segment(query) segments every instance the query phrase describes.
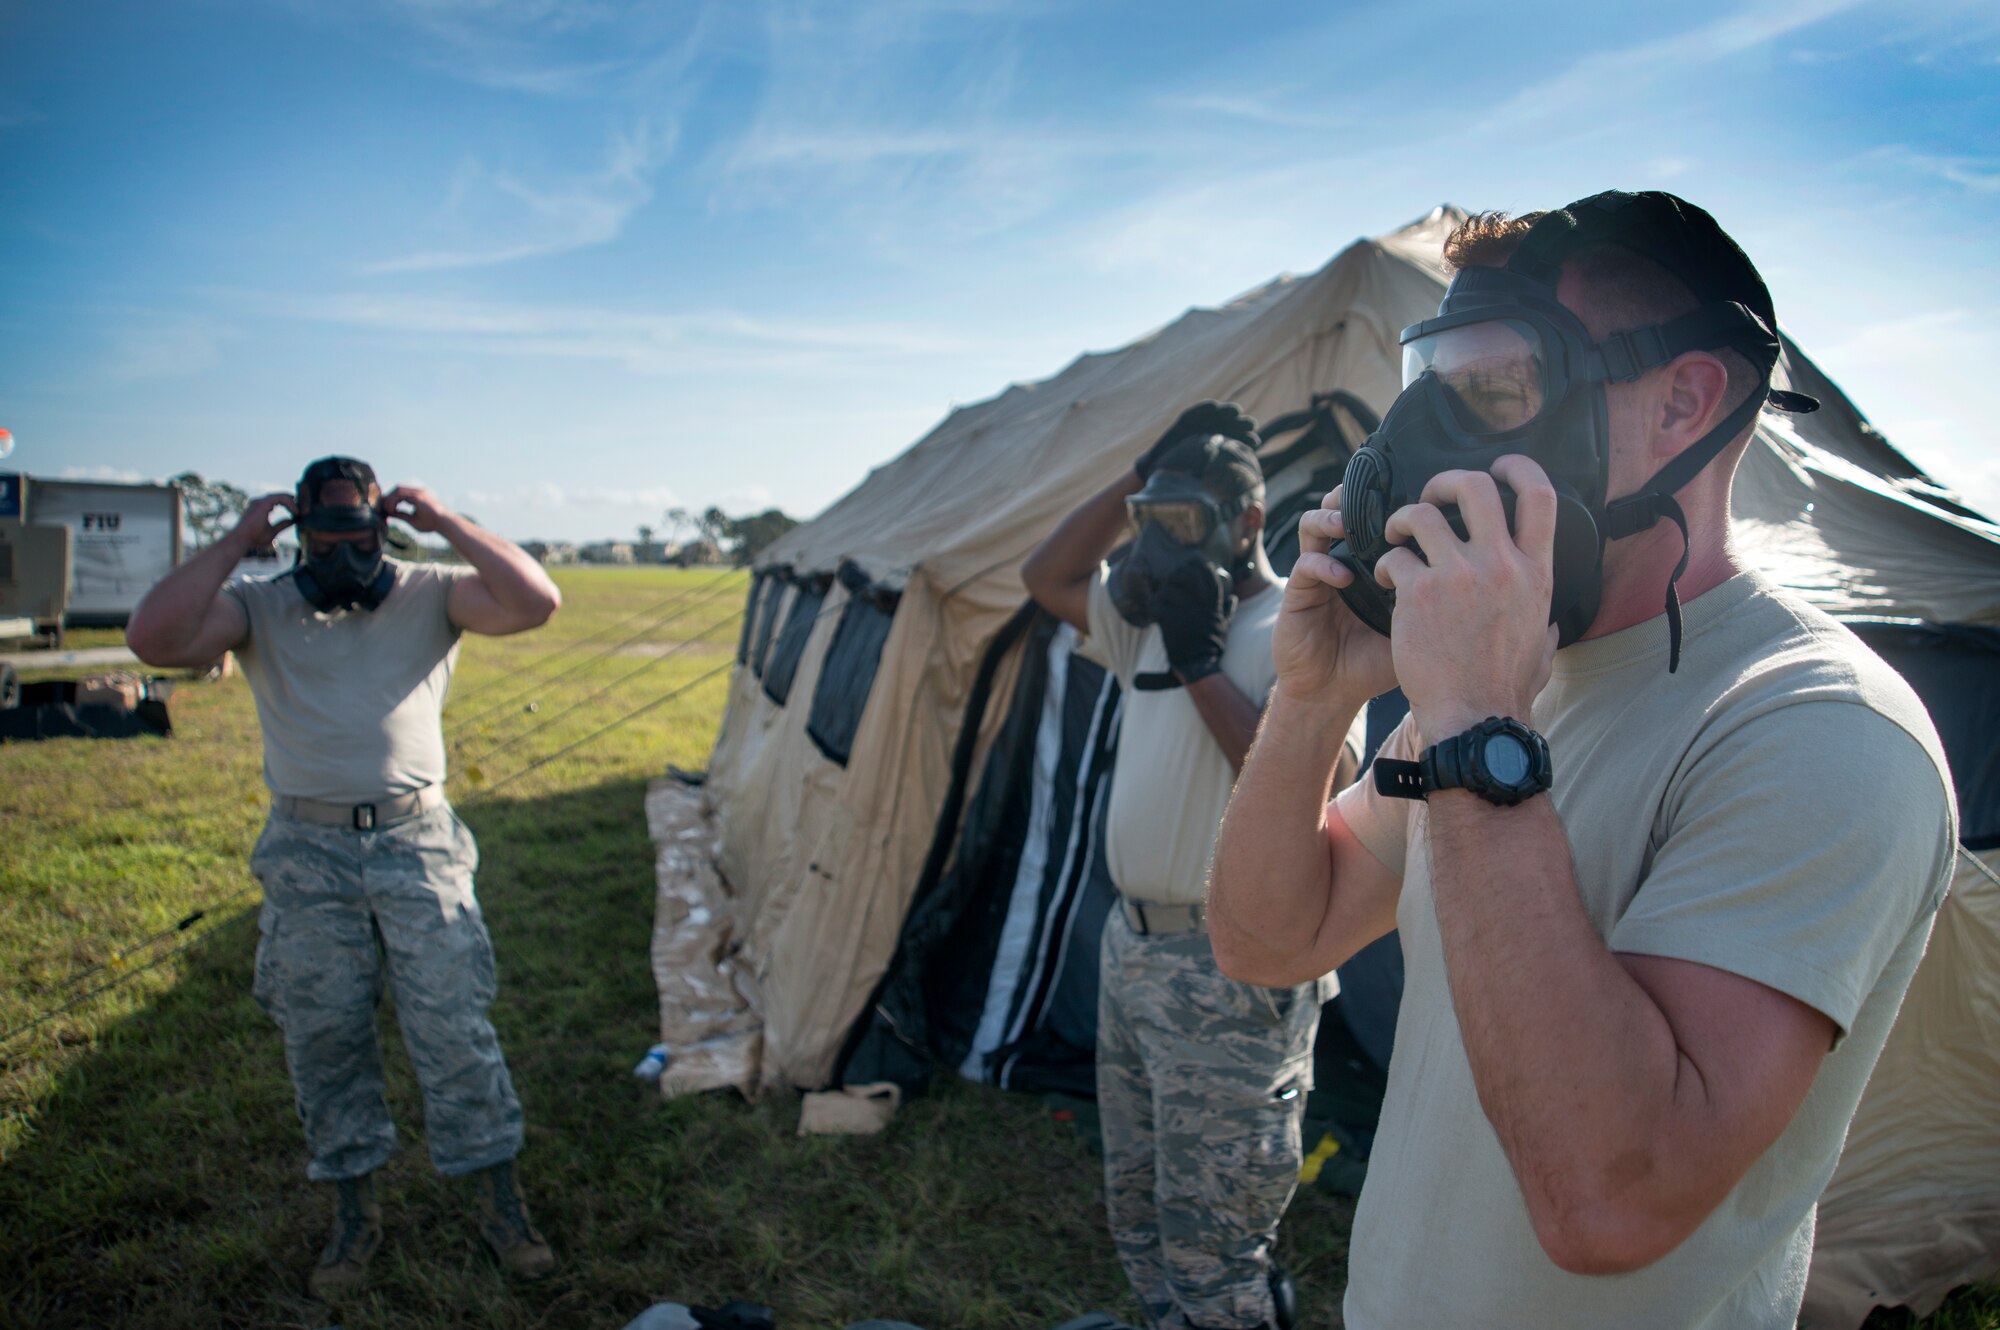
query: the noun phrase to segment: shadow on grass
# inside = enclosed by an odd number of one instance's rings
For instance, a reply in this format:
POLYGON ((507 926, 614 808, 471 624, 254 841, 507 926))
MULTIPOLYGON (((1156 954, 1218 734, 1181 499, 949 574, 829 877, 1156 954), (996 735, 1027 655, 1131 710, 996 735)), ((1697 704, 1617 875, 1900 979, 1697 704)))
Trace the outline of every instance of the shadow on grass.
POLYGON ((521 1173, 538 1220, 560 1255, 558 1273, 537 1286, 510 1284, 479 1245, 464 1184, 438 1177, 423 1150, 419 1096, 386 1002, 380 1022, 392 1107, 405 1147, 379 1178, 389 1234, 364 1295, 333 1310, 303 1296, 303 1284, 325 1232, 328 1202, 304 1181, 305 1153, 276 1030, 249 996, 254 920, 198 947, 181 981, 140 1013, 110 1026, 39 1101, 27 1139, 0 1170, 0 1321, 35 1326, 552 1326, 617 1327, 660 1298, 712 1303, 739 1296, 772 1303, 789 1326, 838 1325, 882 1313, 940 1329, 1050 1326, 1092 1306, 1126 1307, 1123 1283, 1103 1230, 1096 1166, 1078 1140, 1034 1101, 946 1081, 875 1139, 797 1139, 797 1099, 779 1094, 752 1106, 725 1095, 665 1102, 636 1090, 627 1070, 654 1037, 656 1002, 647 962, 654 889, 640 780, 622 780, 542 798, 483 801, 463 811, 483 846, 480 891, 499 961, 501 993, 492 1013, 529 1116, 521 1173))

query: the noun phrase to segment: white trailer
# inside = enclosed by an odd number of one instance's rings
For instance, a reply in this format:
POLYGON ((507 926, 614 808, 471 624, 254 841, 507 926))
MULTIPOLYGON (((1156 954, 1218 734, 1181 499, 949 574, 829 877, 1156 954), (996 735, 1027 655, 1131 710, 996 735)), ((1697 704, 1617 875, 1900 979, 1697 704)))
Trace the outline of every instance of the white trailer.
POLYGON ((134 484, 8 475, 0 478, 0 520, 69 528, 71 574, 66 617, 71 626, 123 626, 147 590, 180 562, 183 552, 183 517, 181 489, 174 484, 134 484))

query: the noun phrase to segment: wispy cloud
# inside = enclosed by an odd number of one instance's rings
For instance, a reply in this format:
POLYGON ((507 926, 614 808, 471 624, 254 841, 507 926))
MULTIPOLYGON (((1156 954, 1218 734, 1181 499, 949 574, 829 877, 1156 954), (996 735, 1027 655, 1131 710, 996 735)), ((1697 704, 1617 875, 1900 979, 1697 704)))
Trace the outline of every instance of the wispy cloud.
POLYGON ((965 340, 924 326, 760 318, 728 310, 670 313, 651 313, 578 306, 549 306, 403 296, 336 295, 321 297, 251 297, 249 306, 283 316, 389 333, 446 340, 458 348, 488 353, 612 361, 642 373, 671 373, 728 367, 823 368, 882 358, 929 358, 962 354, 972 348, 965 340))
POLYGON ((1887 145, 1864 155, 1864 162, 1884 164, 1900 170, 1921 173, 1947 182, 1973 193, 1984 195, 2000 194, 2000 158, 1945 155, 1919 151, 1904 145, 1887 145))
POLYGON ((1636 88, 1704 69, 1717 61, 1766 44, 1857 7, 1865 0, 1768 0, 1716 21, 1657 39, 1588 54, 1555 75, 1524 88, 1478 119, 1485 132, 1508 130, 1582 107, 1612 107, 1627 102, 1636 88))
POLYGON ((1204 94, 1193 96, 1172 96, 1161 98, 1158 103, 1162 110, 1203 114, 1275 127, 1314 130, 1352 129, 1357 123, 1354 117, 1334 115, 1275 100, 1204 94))
POLYGON ((128 383, 184 377, 211 369, 219 362, 221 344, 237 335, 235 328, 210 318, 192 315, 169 315, 143 311, 120 313, 118 326, 109 334, 109 349, 101 371, 115 382, 128 383))
POLYGON ((614 136, 603 167, 582 177, 545 184, 530 183, 511 172, 494 170, 478 162, 467 163, 454 180, 445 210, 447 226, 467 236, 464 243, 364 265, 363 271, 377 274, 491 266, 603 244, 616 239, 629 218, 652 198, 651 176, 671 155, 677 133, 671 126, 644 126, 614 136))

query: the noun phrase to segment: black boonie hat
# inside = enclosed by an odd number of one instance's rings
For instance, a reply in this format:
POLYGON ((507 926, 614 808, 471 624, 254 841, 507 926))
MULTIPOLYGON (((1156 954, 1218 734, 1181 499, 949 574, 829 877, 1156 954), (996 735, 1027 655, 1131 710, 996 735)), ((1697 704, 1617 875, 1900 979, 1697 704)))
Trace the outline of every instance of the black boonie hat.
POLYGON ((378 507, 366 501, 371 493, 380 493, 373 467, 355 458, 335 456, 316 460, 305 469, 298 486, 299 525, 306 530, 333 533, 376 529, 384 520, 378 507), (361 504, 322 504, 319 495, 326 485, 337 482, 352 485, 364 500, 361 504))

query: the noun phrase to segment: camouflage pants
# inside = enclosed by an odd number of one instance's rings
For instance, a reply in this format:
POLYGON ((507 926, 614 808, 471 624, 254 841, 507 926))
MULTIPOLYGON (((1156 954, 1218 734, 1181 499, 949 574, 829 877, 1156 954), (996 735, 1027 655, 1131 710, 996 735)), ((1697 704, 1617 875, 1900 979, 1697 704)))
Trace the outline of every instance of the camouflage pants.
POLYGON ((361 1176, 383 1165, 396 1150, 396 1133, 387 1109, 374 1015, 387 978, 405 1043, 422 1088, 426 1131, 433 1163, 447 1176, 468 1173, 514 1157, 523 1144, 523 1114, 486 1009, 497 991, 491 944, 473 892, 478 852, 471 833, 447 805, 400 824, 370 833, 272 815, 253 852, 250 866, 265 888, 255 974, 255 997, 279 1025, 311 1156, 309 1177, 321 1181, 361 1176))
POLYGON ((1150 1326, 1163 1330, 1250 1328, 1271 1321, 1270 1255, 1280 1218, 1296 1187, 1301 1163, 1300 1129, 1320 1008, 1320 983, 1274 990, 1238 983, 1218 971, 1206 933, 1195 931, 1141 937, 1115 908, 1105 925, 1101 957, 1097 1082, 1105 1155, 1107 1213, 1113 1242, 1150 1326))

